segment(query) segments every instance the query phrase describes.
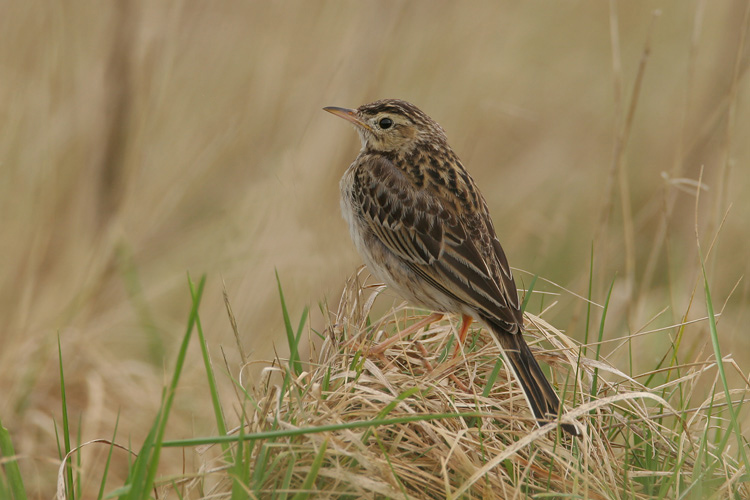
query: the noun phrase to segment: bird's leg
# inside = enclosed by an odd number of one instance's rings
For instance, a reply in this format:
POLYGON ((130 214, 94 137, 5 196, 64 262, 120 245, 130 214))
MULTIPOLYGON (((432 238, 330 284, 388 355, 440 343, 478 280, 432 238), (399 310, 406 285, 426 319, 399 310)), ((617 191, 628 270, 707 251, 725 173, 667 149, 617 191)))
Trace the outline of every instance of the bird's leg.
POLYGON ((373 347, 369 352, 373 354, 379 354, 386 350, 392 344, 431 323, 439 320, 443 317, 443 313, 432 313, 431 315, 405 329, 388 339, 373 347))
POLYGON ((459 351, 465 340, 468 332, 468 330, 472 323, 473 319, 471 316, 464 314, 462 316, 462 324, 460 330, 459 329, 458 341, 454 349, 453 358, 457 356, 459 351))

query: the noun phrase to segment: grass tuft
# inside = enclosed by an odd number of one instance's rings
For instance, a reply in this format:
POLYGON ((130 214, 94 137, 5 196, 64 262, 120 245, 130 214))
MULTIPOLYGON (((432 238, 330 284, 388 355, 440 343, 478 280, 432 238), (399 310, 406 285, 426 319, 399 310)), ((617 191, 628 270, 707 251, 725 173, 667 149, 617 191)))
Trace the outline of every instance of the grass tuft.
MULTIPOLYGON (((236 388, 232 405, 239 424, 228 430, 219 391, 198 314, 205 278, 196 286, 189 282, 193 305, 169 386, 164 391, 161 407, 123 485, 106 493, 104 486, 113 449, 122 447, 114 439, 80 443, 71 450, 71 434, 63 411, 64 458, 60 470, 61 498, 73 498, 73 472, 77 473, 76 490, 80 490, 83 475, 79 449, 94 442, 110 445, 98 498, 140 499, 171 496, 194 499, 309 498, 524 498, 652 499, 749 498, 746 457, 738 419, 746 391, 728 387, 726 368, 737 366, 717 350, 704 360, 665 368, 680 373, 676 378, 626 374, 609 364, 601 352, 604 313, 593 359, 583 355, 583 348, 540 316, 524 312, 531 345, 538 359, 551 367, 551 376, 564 403, 560 419, 580 426, 584 436, 576 439, 560 432, 557 421, 537 427, 513 378, 489 332, 477 327, 473 345, 465 345, 460 356, 440 361, 457 332, 450 319, 433 322, 409 338, 399 340, 379 355, 370 350, 385 337, 429 316, 403 306, 373 321, 370 310, 382 287, 363 284, 361 270, 347 282, 336 313, 332 313, 316 355, 306 363, 299 358, 307 308, 297 329, 292 329, 280 284, 279 290, 289 342, 289 359, 274 359, 259 382, 249 387, 228 376, 236 388), (198 331, 209 391, 206 403, 214 405, 218 435, 166 441, 164 436, 193 329, 198 331), (162 448, 181 448, 199 466, 178 476, 159 477, 162 448), (638 380, 665 380, 652 388, 638 380), (701 403, 701 393, 708 379, 710 391, 701 403), (76 453, 76 467, 66 463, 76 453)), ((5 467, 8 484, 0 482, 1 493, 18 487, 23 499, 23 484, 14 478, 14 458, 5 467)), ((717 339, 710 292, 706 284, 709 331, 717 339)), ((13 449, 1 433, 3 452, 13 449)))
POLYGON ((449 320, 437 322, 375 357, 368 350, 385 336, 427 316, 404 307, 373 321, 369 310, 380 288, 361 285, 359 274, 349 280, 316 358, 306 364, 277 359, 267 370, 263 382, 236 392, 246 395, 234 404, 241 409, 243 425, 225 435, 164 442, 165 448, 229 444, 234 458, 228 465, 220 456, 205 462, 198 473, 169 484, 184 498, 309 498, 323 496, 335 498, 430 498, 561 497, 598 499, 697 498, 745 498, 750 494, 741 459, 729 455, 736 447, 734 432, 714 433, 718 412, 728 412, 713 395, 697 406, 694 402, 705 379, 719 383, 716 361, 711 358, 679 367, 682 377, 651 388, 637 381, 651 375, 630 376, 608 364, 603 356, 592 359, 580 355, 581 347, 537 315, 526 312, 527 326, 537 358, 551 366, 555 385, 566 401, 562 419, 573 420, 586 430, 581 440, 562 435, 554 422, 538 428, 531 418, 519 388, 499 360, 499 353, 488 332, 478 329, 476 349, 464 349, 463 356, 439 363, 439 356, 456 333, 449 320))

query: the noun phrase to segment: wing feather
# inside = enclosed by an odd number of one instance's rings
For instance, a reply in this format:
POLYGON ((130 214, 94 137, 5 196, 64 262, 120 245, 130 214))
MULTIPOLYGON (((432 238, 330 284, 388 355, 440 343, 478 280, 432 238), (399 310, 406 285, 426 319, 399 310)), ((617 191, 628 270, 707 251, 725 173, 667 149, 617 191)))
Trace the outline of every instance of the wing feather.
POLYGON ((358 172, 352 194, 360 215, 380 242, 397 257, 403 261, 427 283, 445 295, 471 308, 511 333, 517 333, 522 322, 516 288, 504 253, 497 239, 485 205, 479 213, 461 209, 431 185, 420 189, 409 182, 404 173, 385 158, 380 158, 375 165, 358 172))

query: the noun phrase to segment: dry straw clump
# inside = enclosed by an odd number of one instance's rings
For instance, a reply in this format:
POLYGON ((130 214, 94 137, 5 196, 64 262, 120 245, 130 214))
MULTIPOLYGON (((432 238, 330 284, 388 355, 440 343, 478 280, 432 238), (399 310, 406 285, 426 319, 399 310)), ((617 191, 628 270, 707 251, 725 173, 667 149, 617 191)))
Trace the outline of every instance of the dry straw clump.
MULTIPOLYGON (((537 316, 526 313, 528 336, 545 340, 553 349, 531 345, 537 357, 552 367, 552 378, 568 412, 563 418, 581 425, 585 435, 578 440, 561 433, 553 422, 540 428, 533 422, 518 385, 512 379, 489 332, 475 326, 460 356, 450 360, 456 325, 447 319, 434 324, 374 357, 367 352, 388 331, 398 330, 423 317, 411 309, 402 308, 373 323, 368 318, 374 300, 382 286, 363 286, 359 273, 348 282, 317 356, 306 371, 296 375, 282 363, 268 369, 269 376, 244 403, 245 434, 302 429, 300 434, 255 441, 248 454, 250 496, 309 494, 317 498, 521 498, 565 494, 577 498, 603 499, 695 496, 706 492, 705 484, 718 496, 750 498, 749 491, 727 458, 720 467, 696 470, 698 453, 712 453, 701 440, 707 421, 706 408, 677 412, 661 395, 674 393, 669 387, 690 391, 690 384, 712 367, 710 362, 684 370, 681 377, 654 391, 603 362, 579 357, 579 345, 537 316), (374 426, 359 424, 384 419, 402 419, 411 421, 374 426), (596 398, 590 395, 596 383, 596 398)), ((237 481, 216 468, 220 475, 213 487, 202 491, 221 497, 237 481)))

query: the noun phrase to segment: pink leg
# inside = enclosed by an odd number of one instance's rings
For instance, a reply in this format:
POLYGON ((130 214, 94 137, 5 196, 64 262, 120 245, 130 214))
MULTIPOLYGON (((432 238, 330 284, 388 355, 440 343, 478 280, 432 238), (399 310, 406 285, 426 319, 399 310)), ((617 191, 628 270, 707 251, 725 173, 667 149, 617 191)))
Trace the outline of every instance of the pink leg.
POLYGON ((462 317, 462 323, 461 327, 459 331, 458 341, 454 350, 453 357, 455 358, 458 354, 460 348, 463 344, 467 336, 468 330, 472 323, 473 319, 471 316, 463 314, 462 317))

